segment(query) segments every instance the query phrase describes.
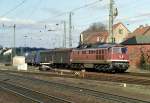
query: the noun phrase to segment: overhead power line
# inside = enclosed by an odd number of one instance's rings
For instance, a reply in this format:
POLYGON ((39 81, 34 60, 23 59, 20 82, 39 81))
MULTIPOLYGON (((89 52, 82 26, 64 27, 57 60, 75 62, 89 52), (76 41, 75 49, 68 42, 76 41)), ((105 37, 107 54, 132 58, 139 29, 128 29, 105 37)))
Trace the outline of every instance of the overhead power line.
POLYGON ((41 4, 42 0, 37 0, 37 3, 35 5, 34 4, 32 9, 31 12, 27 17, 28 18, 32 17, 34 14, 35 13, 36 13, 42 3, 41 4), (38 5, 38 6, 37 7, 37 5, 38 5))
POLYGON ((24 0, 17 5, 11 9, 9 10, 1 16, 0 17, 4 17, 10 13, 14 11, 19 7, 24 4, 27 0, 24 0))
POLYGON ((71 12, 72 12, 85 8, 86 8, 99 2, 103 0, 98 0, 96 1, 85 5, 72 9, 71 12))
POLYGON ((56 18, 64 15, 68 13, 77 11, 81 9, 86 8, 99 2, 103 0, 98 0, 96 1, 95 1, 91 3, 78 7, 66 12, 64 12, 49 18, 42 21, 39 22, 41 22, 45 21, 51 18, 56 18))

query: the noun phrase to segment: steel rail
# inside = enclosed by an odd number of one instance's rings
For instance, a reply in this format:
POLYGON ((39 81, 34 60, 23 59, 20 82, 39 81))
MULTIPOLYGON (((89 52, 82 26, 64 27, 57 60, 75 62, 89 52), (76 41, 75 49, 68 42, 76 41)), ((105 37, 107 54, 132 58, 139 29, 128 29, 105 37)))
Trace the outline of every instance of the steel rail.
POLYGON ((63 89, 71 90, 73 92, 78 93, 83 95, 87 94, 85 95, 93 96, 97 98, 108 100, 122 103, 150 103, 149 101, 140 100, 140 99, 131 98, 123 96, 113 94, 109 93, 108 93, 97 91, 94 90, 81 87, 79 87, 71 85, 59 83, 50 81, 43 80, 35 78, 34 78, 27 76, 22 76, 15 74, 11 74, 7 73, 10 75, 17 78, 17 77, 20 78, 21 78, 34 81, 35 82, 39 82, 44 83, 53 87, 57 87, 59 89, 61 87, 63 87, 63 89))
POLYGON ((18 73, 32 75, 37 75, 48 76, 52 76, 65 77, 74 78, 85 79, 92 80, 107 81, 115 82, 124 83, 130 84, 145 85, 150 85, 150 78, 146 78, 134 76, 122 75, 118 74, 114 74, 98 73, 85 73, 85 77, 84 78, 82 77, 77 77, 74 75, 73 77, 72 73, 70 76, 70 74, 66 74, 66 76, 64 72, 63 75, 59 74, 47 73, 43 72, 45 73, 41 72, 43 73, 39 72, 26 72, 10 71, 0 71, 3 72, 7 72, 18 73))
POLYGON ((43 93, 39 92, 40 91, 35 91, 28 88, 17 85, 12 84, 5 81, 0 81, 0 87, 13 93, 17 94, 33 101, 39 103, 72 103, 74 102, 70 101, 57 97, 53 96, 43 93))
POLYGON ((37 103, 44 103, 42 102, 28 96, 22 94, 12 90, 2 86, 0 86, 0 88, 6 91, 8 91, 12 93, 16 94, 28 100, 30 100, 37 103))

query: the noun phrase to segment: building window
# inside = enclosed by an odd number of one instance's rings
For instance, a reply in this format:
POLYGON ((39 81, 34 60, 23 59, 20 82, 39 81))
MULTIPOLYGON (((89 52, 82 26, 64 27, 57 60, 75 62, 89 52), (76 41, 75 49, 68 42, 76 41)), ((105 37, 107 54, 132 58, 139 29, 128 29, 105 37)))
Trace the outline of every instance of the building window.
POLYGON ((119 29, 119 34, 123 34, 123 29, 119 29))

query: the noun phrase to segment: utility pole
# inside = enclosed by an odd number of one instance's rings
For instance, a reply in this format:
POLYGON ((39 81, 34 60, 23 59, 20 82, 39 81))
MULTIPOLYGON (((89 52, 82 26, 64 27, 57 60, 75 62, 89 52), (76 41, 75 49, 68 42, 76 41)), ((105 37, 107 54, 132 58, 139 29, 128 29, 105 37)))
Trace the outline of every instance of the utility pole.
POLYGON ((70 12, 69 15, 69 46, 71 49, 72 45, 72 12, 70 12))
POLYGON ((64 30, 63 43, 63 47, 66 48, 66 21, 63 21, 64 26, 64 30))
POLYGON ((13 29, 14 29, 13 40, 13 54, 14 52, 13 56, 16 56, 16 24, 14 24, 13 29))
POLYGON ((113 8, 114 4, 114 0, 110 0, 109 11, 109 41, 110 43, 114 43, 113 27, 114 19, 113 16, 114 18, 113 12, 114 6, 113 8))

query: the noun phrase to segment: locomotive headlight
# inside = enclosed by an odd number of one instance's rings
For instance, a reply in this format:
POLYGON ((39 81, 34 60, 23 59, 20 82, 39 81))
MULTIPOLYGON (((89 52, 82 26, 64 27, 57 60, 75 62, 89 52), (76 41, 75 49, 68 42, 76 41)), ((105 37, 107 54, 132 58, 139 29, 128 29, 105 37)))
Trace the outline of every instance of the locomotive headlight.
POLYGON ((119 58, 122 59, 123 59, 123 55, 120 55, 119 58))

